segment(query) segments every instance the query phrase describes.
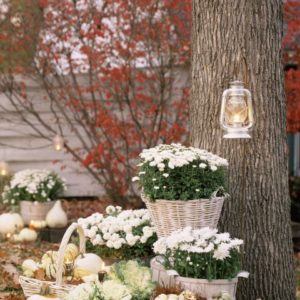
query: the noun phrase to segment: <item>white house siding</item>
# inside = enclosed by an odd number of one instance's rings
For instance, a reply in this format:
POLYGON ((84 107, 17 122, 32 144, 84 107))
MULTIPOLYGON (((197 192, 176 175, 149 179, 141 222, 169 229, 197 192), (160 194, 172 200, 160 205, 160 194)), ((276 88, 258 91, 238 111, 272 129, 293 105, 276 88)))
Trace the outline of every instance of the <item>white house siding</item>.
MULTIPOLYGON (((100 196, 103 192, 102 188, 95 181, 89 173, 78 163, 73 160, 71 155, 62 151, 60 152, 55 151, 52 144, 48 141, 36 136, 35 132, 27 125, 22 123, 18 115, 14 112, 8 100, 4 94, 0 94, 0 104, 2 108, 0 110, 0 159, 7 162, 12 173, 29 168, 48 169, 56 172, 66 179, 68 188, 64 196, 100 196)), ((43 101, 43 91, 36 86, 30 86, 29 91, 30 97, 35 97, 38 110, 42 118, 51 124, 55 123, 49 110, 43 101)), ((70 131, 66 137, 69 143, 73 145, 77 144, 76 140, 70 131)))

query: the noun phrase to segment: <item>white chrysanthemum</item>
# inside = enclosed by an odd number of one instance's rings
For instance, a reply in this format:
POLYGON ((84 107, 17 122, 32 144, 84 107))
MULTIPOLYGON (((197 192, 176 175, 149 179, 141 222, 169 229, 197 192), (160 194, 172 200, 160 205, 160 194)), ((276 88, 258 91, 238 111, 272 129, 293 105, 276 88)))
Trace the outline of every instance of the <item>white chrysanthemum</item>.
MULTIPOLYGON (((162 144, 152 148, 148 149, 144 149, 140 155, 143 163, 148 162, 150 166, 157 166, 160 170, 164 170, 165 164, 162 168, 163 161, 170 169, 174 169, 176 167, 181 167, 187 165, 196 160, 202 160, 206 162, 199 165, 200 168, 205 168, 208 163, 213 171, 219 166, 227 167, 228 165, 227 160, 208 152, 205 150, 199 149, 192 147, 186 147, 179 144, 174 144, 168 145, 162 144)), ((193 166, 197 167, 195 164, 193 166)))
POLYGON ((134 246, 137 242, 145 243, 156 233, 151 223, 151 219, 147 209, 121 211, 121 207, 116 207, 110 206, 105 210, 109 213, 106 217, 101 214, 96 213, 86 218, 82 218, 78 219, 78 223, 83 227, 85 236, 90 240, 93 245, 103 245, 110 248, 119 249, 124 245, 134 246), (134 230, 138 227, 143 230, 139 235, 133 234, 134 230))
POLYGON ((194 231, 191 227, 187 227, 183 229, 173 232, 170 236, 161 238, 154 244, 154 252, 161 255, 165 255, 169 250, 169 253, 176 253, 177 250, 183 251, 187 253, 212 253, 214 258, 220 260, 225 259, 230 256, 230 252, 233 248, 239 250, 239 246, 243 244, 243 241, 239 239, 231 239, 229 233, 217 233, 217 229, 212 229, 207 227, 199 229, 194 229, 194 231))
POLYGON ((218 260, 223 260, 230 256, 230 244, 225 243, 221 243, 214 252, 214 253, 213 257, 218 260))

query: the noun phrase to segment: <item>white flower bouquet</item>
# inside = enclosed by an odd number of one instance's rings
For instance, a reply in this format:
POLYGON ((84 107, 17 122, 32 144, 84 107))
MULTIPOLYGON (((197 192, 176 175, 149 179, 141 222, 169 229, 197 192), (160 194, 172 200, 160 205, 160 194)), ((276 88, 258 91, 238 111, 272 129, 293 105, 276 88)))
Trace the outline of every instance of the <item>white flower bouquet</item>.
POLYGON ((240 246, 244 242, 239 239, 231 239, 229 233, 218 233, 216 229, 211 229, 207 227, 193 230, 189 227, 177 231, 168 237, 160 238, 154 245, 154 252, 160 255, 164 258, 164 265, 166 269, 174 269, 180 276, 192 278, 213 280, 216 279, 230 279, 235 278, 240 270, 240 246))
POLYGON ((48 202, 52 200, 57 199, 66 189, 65 181, 57 174, 53 172, 46 170, 31 169, 27 169, 16 173, 10 181, 9 185, 6 186, 2 195, 3 203, 11 205, 17 205, 21 201, 27 201, 48 202))
POLYGON ((148 212, 146 209, 134 210, 126 210, 122 211, 121 207, 108 206, 106 209, 106 215, 96 213, 86 218, 79 218, 78 223, 83 227, 87 242, 87 248, 89 252, 93 252, 104 258, 123 259, 142 258, 151 256, 153 253, 152 248, 153 244, 157 239, 157 237, 148 212))
POLYGON ((140 162, 138 165, 138 175, 131 180, 139 182, 144 194, 151 200, 154 201, 157 199, 176 200, 190 200, 204 198, 209 198, 214 192, 222 187, 225 191, 227 187, 227 168, 228 164, 227 160, 204 150, 199 149, 192 147, 186 147, 180 144, 172 144, 170 145, 162 144, 152 148, 143 150, 140 156, 140 162))

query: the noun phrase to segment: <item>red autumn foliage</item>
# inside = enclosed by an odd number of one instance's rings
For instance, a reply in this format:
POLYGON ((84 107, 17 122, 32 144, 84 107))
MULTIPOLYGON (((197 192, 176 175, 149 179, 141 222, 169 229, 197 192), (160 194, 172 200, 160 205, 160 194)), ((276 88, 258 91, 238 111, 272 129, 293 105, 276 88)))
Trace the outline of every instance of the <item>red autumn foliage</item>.
POLYGON ((69 131, 75 135, 80 145, 74 146, 66 140, 65 147, 91 174, 104 188, 107 194, 115 201, 121 203, 126 196, 136 194, 131 182, 137 156, 143 148, 150 147, 162 142, 182 142, 187 139, 188 83, 188 67, 190 55, 190 38, 191 2, 174 0, 155 1, 143 0, 82 0, 42 1, 37 2, 43 10, 43 23, 36 48, 34 64, 30 71, 30 79, 41 83, 48 96, 43 100, 46 106, 50 107, 55 121, 51 124, 40 117, 36 110, 33 100, 26 94, 18 81, 8 76, 1 83, 6 86, 8 99, 18 107, 22 107, 26 113, 19 112, 26 123, 34 129, 35 125, 28 116, 32 116, 42 129, 37 134, 49 140, 57 133, 67 137, 69 131))
POLYGON ((283 42, 284 54, 284 60, 286 72, 285 73, 285 86, 287 101, 287 128, 288 132, 292 133, 300 131, 300 70, 299 66, 300 62, 300 1, 287 1, 284 5, 285 30, 285 34, 283 42))

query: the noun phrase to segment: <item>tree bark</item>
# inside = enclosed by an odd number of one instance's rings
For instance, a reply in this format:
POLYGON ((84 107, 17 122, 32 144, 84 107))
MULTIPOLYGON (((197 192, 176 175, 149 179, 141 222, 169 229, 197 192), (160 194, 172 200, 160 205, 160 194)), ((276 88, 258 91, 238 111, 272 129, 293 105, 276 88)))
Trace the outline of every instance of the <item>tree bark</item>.
POLYGON ((286 136, 286 113, 281 54, 282 24, 282 1, 278 0, 261 1, 257 0, 229 0, 225 1, 193 0, 192 59, 192 93, 190 107, 191 129, 191 141, 194 146, 206 149, 229 159, 229 182, 231 198, 224 206, 220 229, 228 231, 233 235, 244 239, 245 244, 243 249, 242 268, 250 272, 249 279, 240 279, 237 299, 253 300, 257 299, 284 300, 295 299, 295 283, 290 220, 290 203, 288 187, 287 151, 286 136), (246 87, 252 92, 254 107, 255 126, 250 140, 223 140, 219 122, 220 102, 223 90, 229 86, 229 82, 236 79, 244 82, 246 87))

